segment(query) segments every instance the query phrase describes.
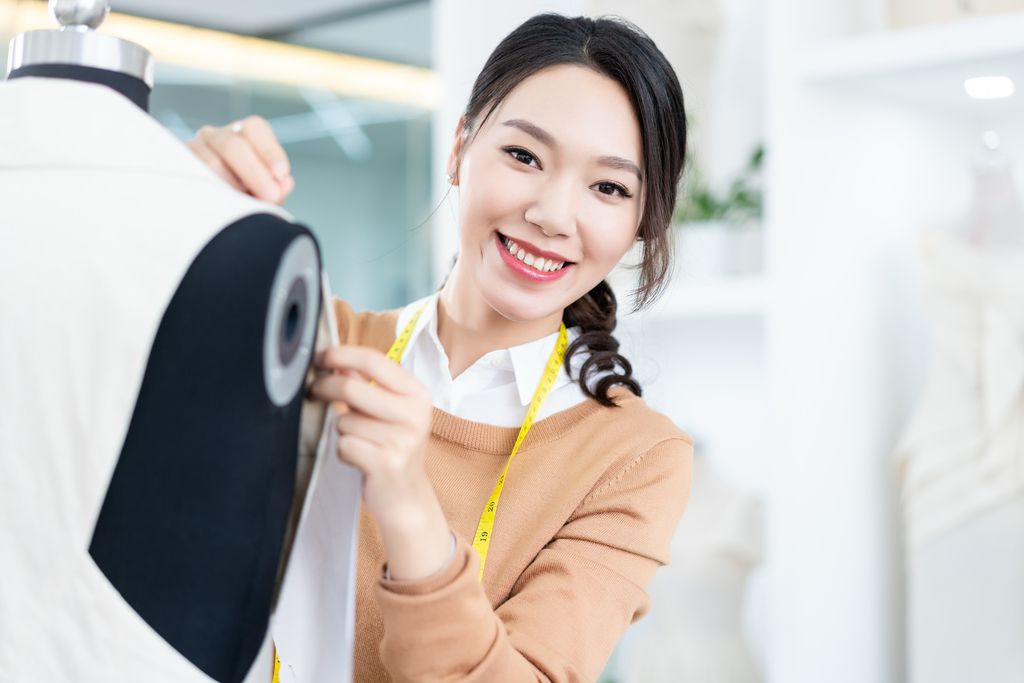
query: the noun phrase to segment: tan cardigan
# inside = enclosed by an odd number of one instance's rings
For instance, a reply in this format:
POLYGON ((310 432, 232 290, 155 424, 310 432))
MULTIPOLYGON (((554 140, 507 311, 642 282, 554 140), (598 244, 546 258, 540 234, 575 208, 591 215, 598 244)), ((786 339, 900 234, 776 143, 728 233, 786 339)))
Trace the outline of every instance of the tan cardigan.
MULTIPOLYGON (((514 444, 518 430, 471 422, 435 409, 426 462, 427 471, 458 544, 450 566, 433 577, 415 582, 384 581, 384 551, 375 521, 365 510, 360 524, 354 682, 577 682, 595 681, 624 629, 650 611, 650 602, 644 591, 658 566, 669 563, 669 543, 690 491, 692 439, 624 388, 615 394, 619 407, 606 409, 592 399, 535 423, 509 470, 497 513, 482 585, 478 580, 479 557, 469 544, 483 508, 514 444)), ((398 312, 356 314, 345 302, 335 301, 341 342, 387 350, 394 339, 398 312)))

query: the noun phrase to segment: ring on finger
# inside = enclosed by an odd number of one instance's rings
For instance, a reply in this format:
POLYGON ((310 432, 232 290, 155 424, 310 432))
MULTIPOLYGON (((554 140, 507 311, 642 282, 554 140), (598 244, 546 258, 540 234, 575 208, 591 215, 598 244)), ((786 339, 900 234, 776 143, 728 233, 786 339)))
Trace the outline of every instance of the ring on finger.
POLYGON ((231 132, 236 133, 236 134, 241 133, 243 125, 243 121, 239 121, 234 123, 231 127, 231 132))

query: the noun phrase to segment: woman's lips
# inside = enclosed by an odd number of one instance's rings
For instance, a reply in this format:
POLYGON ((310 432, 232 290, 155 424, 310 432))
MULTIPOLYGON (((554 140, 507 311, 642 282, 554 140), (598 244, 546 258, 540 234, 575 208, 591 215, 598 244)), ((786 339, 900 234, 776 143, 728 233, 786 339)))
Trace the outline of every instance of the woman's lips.
MULTIPOLYGON (((500 234, 495 232, 495 244, 504 263, 516 274, 536 282, 550 282, 561 278, 573 266, 573 262, 563 261, 564 265, 560 269, 546 272, 538 269, 518 258, 510 253, 500 234)), ((541 251, 534 253, 548 261, 562 258, 556 254, 541 251)), ((529 247, 524 244, 519 244, 523 249, 530 251, 529 247)))

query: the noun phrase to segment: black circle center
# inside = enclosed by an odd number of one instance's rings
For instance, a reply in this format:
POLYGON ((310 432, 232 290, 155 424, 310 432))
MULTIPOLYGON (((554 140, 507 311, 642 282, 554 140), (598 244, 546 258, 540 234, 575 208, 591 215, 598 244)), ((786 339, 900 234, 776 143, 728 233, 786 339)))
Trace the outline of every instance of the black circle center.
POLYGON ((293 302, 289 308, 285 325, 285 330, 284 334, 287 341, 292 341, 297 331, 300 315, 299 305, 297 303, 293 302))
POLYGON ((302 334, 307 314, 307 289, 304 281, 300 276, 292 283, 282 310, 282 316, 279 324, 278 345, 279 357, 282 365, 287 366, 294 359, 302 341, 302 334))

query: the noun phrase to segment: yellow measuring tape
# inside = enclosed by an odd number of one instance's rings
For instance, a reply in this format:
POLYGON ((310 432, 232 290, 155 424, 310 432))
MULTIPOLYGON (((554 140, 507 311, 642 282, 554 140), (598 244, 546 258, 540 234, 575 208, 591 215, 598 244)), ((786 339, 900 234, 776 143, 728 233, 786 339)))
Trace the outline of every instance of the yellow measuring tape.
POLYGON ((403 329, 392 345, 387 353, 387 358, 396 363, 400 364, 402 357, 417 323, 423 312, 430 303, 429 299, 412 317, 403 329))
MULTIPOLYGON (((566 326, 561 322, 556 344, 549 357, 542 378, 535 392, 511 453, 481 516, 474 536, 473 547, 480 556, 480 568, 478 580, 482 580, 489 544, 493 536, 494 522, 498 503, 511 461, 518 451, 541 408, 551 392, 559 371, 563 363, 568 343, 566 326)), ((430 302, 429 300, 417 311, 406 325, 387 353, 387 357, 395 363, 400 363, 418 320, 430 302)), ((275 663, 273 683, 279 683, 279 675, 280 663, 275 650, 275 663)))
MULTIPOLYGON (((541 380, 536 390, 513 448, 504 468, 479 520, 472 545, 479 555, 481 560, 479 578, 482 582, 483 573, 490 541, 493 535, 494 522, 498 503, 511 461, 525 439, 538 413, 552 390, 567 349, 567 330, 561 322, 556 344, 549 357, 541 380)), ((396 363, 400 362, 418 320, 430 302, 428 301, 414 315, 406 325, 387 353, 387 357, 396 363)))
POLYGON ((526 437, 536 417, 551 391, 560 368, 563 362, 567 346, 567 332, 562 322, 555 347, 550 355, 541 380, 535 392, 525 419, 504 469, 485 507, 478 524, 472 545, 481 558, 479 580, 482 580, 489 544, 492 538, 495 516, 498 503, 510 464, 526 437))

